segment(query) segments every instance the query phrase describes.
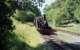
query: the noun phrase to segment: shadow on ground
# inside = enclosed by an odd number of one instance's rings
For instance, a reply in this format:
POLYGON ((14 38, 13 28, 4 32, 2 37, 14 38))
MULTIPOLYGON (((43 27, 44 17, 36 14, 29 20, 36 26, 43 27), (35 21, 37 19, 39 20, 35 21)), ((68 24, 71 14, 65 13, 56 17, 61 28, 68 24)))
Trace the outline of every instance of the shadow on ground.
POLYGON ((53 40, 54 41, 46 41, 42 44, 41 44, 36 47, 32 47, 28 45, 28 44, 21 40, 19 39, 21 38, 17 38, 19 37, 14 34, 14 33, 12 34, 11 35, 11 36, 9 40, 9 42, 7 46, 9 46, 10 50, 63 50, 67 49, 68 50, 69 48, 73 50, 80 50, 80 42, 72 43, 67 43, 62 41, 61 43, 57 43, 53 40), (66 45, 67 47, 68 48, 65 47, 66 45))
POLYGON ((47 44, 51 47, 52 47, 53 50, 80 50, 80 42, 74 43, 67 43, 65 42, 57 43, 53 41, 49 41, 45 43, 47 44))
POLYGON ((56 35, 55 31, 56 33, 56 30, 51 28, 52 27, 47 27, 49 28, 37 29, 37 30, 40 34, 47 35, 56 35))

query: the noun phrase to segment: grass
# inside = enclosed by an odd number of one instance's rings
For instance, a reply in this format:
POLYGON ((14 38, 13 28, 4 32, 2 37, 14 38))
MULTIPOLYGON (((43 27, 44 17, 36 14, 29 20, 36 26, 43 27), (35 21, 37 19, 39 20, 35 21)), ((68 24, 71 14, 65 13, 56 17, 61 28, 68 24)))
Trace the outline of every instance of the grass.
POLYGON ((54 27, 56 26, 53 27, 53 25, 49 25, 53 28, 54 28, 64 30, 76 33, 79 33, 80 35, 80 24, 77 24, 71 23, 66 26, 68 27, 54 27), (69 27, 70 26, 72 27, 69 27))
MULTIPOLYGON (((42 36, 38 33, 40 32, 37 32, 37 31, 33 24, 29 22, 30 23, 24 23, 24 24, 19 21, 18 21, 13 18, 12 17, 13 23, 15 26, 15 27, 14 31, 19 39, 25 43, 22 43, 18 41, 18 46, 21 46, 17 48, 19 48, 19 49, 15 49, 16 47, 15 48, 13 47, 14 48, 10 50, 53 50, 54 49, 49 46, 47 46, 49 45, 44 43, 44 39, 40 37, 42 36), (25 47, 26 48, 28 49, 24 49, 24 46, 23 47, 24 44, 28 46, 25 47), (23 49, 20 49, 21 47, 23 49)), ((63 29, 70 31, 77 32, 79 31, 79 25, 73 25, 73 27, 69 27, 63 28, 65 27, 61 28, 63 27, 54 27, 56 28, 63 29)), ((59 32, 59 35, 61 36, 57 36, 61 39, 65 39, 63 40, 67 42, 71 40, 73 39, 71 38, 66 38, 68 37, 72 37, 64 34, 64 32, 62 35, 62 32, 59 32), (62 37, 67 36, 64 38, 62 37), (61 34, 60 35, 60 33, 61 33, 61 34)), ((54 28, 53 26, 52 27, 54 28)), ((15 41, 16 41, 16 40, 15 39, 15 41)), ((15 42, 15 44, 16 44, 16 43, 15 42)))
POLYGON ((32 26, 26 24, 22 24, 22 23, 15 20, 14 24, 16 29, 14 30, 19 37, 28 44, 32 47, 36 47, 37 45, 42 44, 44 40, 42 39, 40 35, 36 30, 34 26, 30 27, 32 26))
MULTIPOLYGON (((48 50, 53 50, 51 47, 46 44, 44 44, 44 41, 42 37, 41 39, 41 34, 40 36, 39 31, 38 33, 35 27, 34 27, 32 23, 28 23, 22 24, 22 23, 18 21, 13 18, 12 17, 13 23, 15 26, 15 27, 14 31, 18 38, 23 42, 25 43, 17 43, 19 44, 17 45, 21 47, 18 47, 20 49, 16 49, 14 46, 11 50, 21 50, 20 48, 22 48, 22 50, 48 50), (26 45, 27 43, 27 45, 28 46, 24 47, 24 44, 26 45), (25 49, 26 47, 28 49, 25 49)), ((16 42, 15 44, 17 44, 16 42)), ((15 41, 16 41, 16 40, 15 39, 15 41)))
MULTIPOLYGON (((15 38, 20 40, 15 40, 15 42, 11 43, 15 45, 16 46, 14 46, 9 50, 53 50, 52 46, 51 48, 47 43, 46 45, 47 42, 44 43, 44 40, 36 29, 32 23, 28 22, 23 24, 22 22, 17 20, 13 18, 11 18, 13 22, 13 23, 15 26, 15 27, 14 31, 17 37, 18 38, 15 38), (17 41, 17 42, 16 43, 16 41, 17 41)), ((14 13, 15 17, 17 17, 22 16, 22 17, 27 15, 26 12, 27 11, 19 11, 17 10, 15 14, 14 13)))

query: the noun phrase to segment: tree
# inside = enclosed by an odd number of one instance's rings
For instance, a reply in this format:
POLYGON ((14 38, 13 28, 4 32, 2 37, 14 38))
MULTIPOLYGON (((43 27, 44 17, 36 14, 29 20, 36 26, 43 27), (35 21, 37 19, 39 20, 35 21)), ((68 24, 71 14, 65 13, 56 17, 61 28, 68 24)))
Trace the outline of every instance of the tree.
MULTIPOLYGON (((13 13, 14 12, 12 11, 16 9, 11 9, 11 7, 9 7, 6 3, 5 4, 6 0, 2 0, 4 1, 0 1, 0 46, 1 44, 0 48, 1 46, 0 50, 9 50, 9 47, 11 46, 8 46, 9 42, 9 40, 11 33, 13 29, 12 19, 11 21, 10 17, 13 13)), ((13 6, 12 5, 12 7, 13 7, 13 6)))
POLYGON ((55 3, 54 3, 50 6, 47 8, 46 9, 46 13, 48 16, 52 16, 52 19, 50 20, 54 20, 56 24, 60 24, 60 23, 64 24, 64 23, 77 22, 79 21, 79 18, 78 18, 77 17, 80 17, 77 15, 78 16, 76 17, 76 15, 78 12, 77 10, 79 10, 80 1, 78 0, 56 0, 55 3), (76 11, 77 13, 75 13, 76 11), (48 14, 48 12, 49 12, 49 13, 48 14), (54 14, 51 14, 52 13, 54 14), (55 18, 56 18, 56 19, 55 20, 55 18))
POLYGON ((24 5, 25 3, 24 1, 27 1, 28 0, 20 1, 20 0, 2 0, 2 1, 0 1, 0 50, 9 50, 10 46, 9 46, 9 39, 11 37, 14 28, 13 28, 13 23, 12 23, 12 20, 10 19, 11 15, 13 15, 14 12, 15 12, 16 9, 25 10, 24 8, 26 7, 26 8, 28 8, 27 11, 30 9, 32 12, 36 13, 37 15, 40 14, 38 13, 38 10, 36 6, 34 6, 30 3, 29 2, 26 2, 26 5, 24 5), (29 4, 31 5, 29 6, 29 4), (30 6, 32 6, 30 7, 30 6), (23 3, 23 4, 22 3, 23 3), (36 9, 37 9, 37 10, 36 9))
MULTIPOLYGON (((22 6, 18 8, 18 9, 20 13, 20 15, 17 15, 16 19, 17 19, 22 22, 25 22, 27 21, 30 22, 28 21, 33 22, 34 18, 38 16, 41 16, 41 12, 39 8, 40 7, 42 6, 39 6, 43 4, 43 1, 35 0, 24 0, 22 1, 21 1, 19 5, 22 6), (39 3, 40 3, 40 4, 39 5, 39 3)), ((19 1, 18 0, 18 2, 19 2, 19 1)), ((16 14, 17 14, 17 13, 16 12, 16 14)), ((19 13, 18 12, 18 14, 19 14, 19 13)))
POLYGON ((42 7, 43 3, 45 3, 45 0, 24 0, 21 2, 22 4, 23 9, 27 9, 25 8, 30 9, 35 9, 35 10, 31 12, 34 12, 36 14, 37 12, 37 16, 41 15, 41 13, 39 7, 42 7))

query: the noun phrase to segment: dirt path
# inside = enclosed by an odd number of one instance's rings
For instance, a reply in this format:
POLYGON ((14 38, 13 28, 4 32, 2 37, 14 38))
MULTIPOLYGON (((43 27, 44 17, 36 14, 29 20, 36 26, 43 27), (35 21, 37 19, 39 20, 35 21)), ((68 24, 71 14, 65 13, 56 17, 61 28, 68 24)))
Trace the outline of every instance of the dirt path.
POLYGON ((80 36, 79 35, 75 35, 73 34, 60 31, 59 31, 57 32, 56 33, 58 38, 66 42, 71 43, 80 42, 80 36))
POLYGON ((80 46, 79 48, 80 45, 74 44, 76 42, 80 42, 79 38, 80 40, 80 36, 70 34, 66 32, 60 31, 62 32, 59 31, 55 33, 58 35, 42 35, 42 39, 43 37, 46 43, 47 41, 47 44, 51 46, 54 50, 80 50, 80 46), (72 44, 73 44, 73 45, 72 46, 72 44))
POLYGON ((71 32, 66 30, 59 29, 55 29, 58 33, 60 30, 60 32, 69 34, 74 35, 80 36, 80 33, 75 32, 71 32))
POLYGON ((80 46, 79 48, 80 44, 78 44, 78 45, 74 43, 79 42, 80 42, 79 38, 80 40, 80 34, 78 33, 71 32, 64 30, 54 28, 56 29, 54 29, 50 27, 49 27, 45 29, 41 29, 37 30, 41 33, 41 35, 45 42, 44 43, 48 44, 50 46, 55 50, 80 50, 80 46), (56 35, 53 35, 55 31, 56 35))

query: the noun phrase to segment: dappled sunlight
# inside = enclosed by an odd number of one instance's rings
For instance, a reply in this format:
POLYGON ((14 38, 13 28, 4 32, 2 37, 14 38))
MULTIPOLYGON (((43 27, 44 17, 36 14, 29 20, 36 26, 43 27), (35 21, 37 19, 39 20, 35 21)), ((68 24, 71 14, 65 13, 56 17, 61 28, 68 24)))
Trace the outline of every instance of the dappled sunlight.
POLYGON ((1 46, 0 50, 80 50, 80 11, 79 13, 80 7, 80 0, 73 0, 75 1, 71 0, 1 0, 0 3, 0 44, 1 46))
POLYGON ((71 23, 67 25, 66 26, 68 27, 60 26, 62 27, 57 26, 59 27, 54 26, 53 28, 53 25, 49 25, 54 29, 55 28, 59 30, 63 30, 67 32, 72 32, 72 34, 76 33, 74 34, 79 35, 80 33, 80 26, 79 28, 80 24, 71 23), (71 26, 71 27, 70 28, 70 26, 71 26))
POLYGON ((14 24, 16 28, 14 31, 16 32, 16 33, 20 38, 21 39, 29 45, 33 47, 37 47, 36 46, 43 43, 44 41, 41 37, 39 33, 37 32, 35 27, 34 26, 32 27, 26 24, 23 24, 15 20, 14 23, 14 24))

